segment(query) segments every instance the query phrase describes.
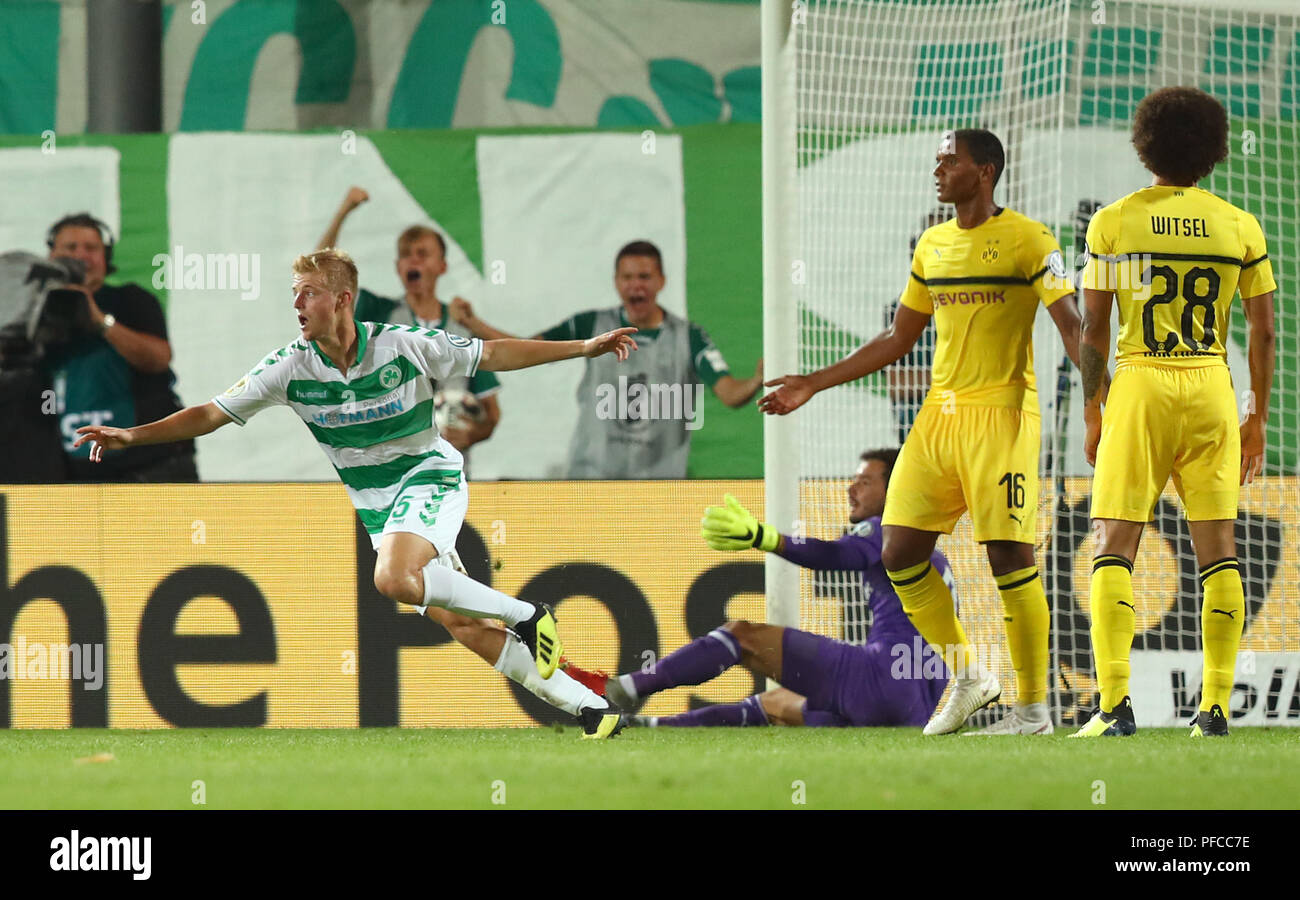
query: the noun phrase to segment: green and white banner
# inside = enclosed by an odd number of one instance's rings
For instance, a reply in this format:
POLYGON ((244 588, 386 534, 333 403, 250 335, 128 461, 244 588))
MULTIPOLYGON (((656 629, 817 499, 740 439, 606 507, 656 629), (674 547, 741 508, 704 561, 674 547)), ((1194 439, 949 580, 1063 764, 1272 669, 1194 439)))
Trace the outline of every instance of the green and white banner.
MULTIPOLYGON (((365 187, 371 198, 348 218, 337 242, 357 259, 361 285, 384 297, 404 296, 395 268, 397 234, 413 223, 434 226, 448 236, 448 270, 436 287, 443 301, 464 296, 485 320, 511 333, 530 336, 583 310, 618 306, 612 273, 617 249, 635 239, 651 240, 662 249, 666 281, 660 304, 709 330, 738 377, 751 375, 761 350, 759 130, 751 126, 701 126, 672 133, 565 133, 381 132, 353 136, 217 134, 77 139, 43 150, 0 141, 0 175, 10 187, 10 212, 0 224, 0 247, 42 253, 48 225, 69 212, 89 209, 121 235, 112 282, 139 282, 165 302, 178 394, 185 405, 206 402, 299 332, 289 291, 292 258, 314 247, 350 186, 365 187)), ((475 479, 562 477, 578 409, 576 390, 584 363, 572 361, 539 369, 501 373, 501 421, 493 436, 471 452, 475 479)), ((203 480, 334 480, 333 471, 295 415, 277 408, 241 429, 224 428, 198 441, 199 470, 203 480)), ((729 410, 708 393, 701 428, 694 432, 689 470, 692 477, 754 477, 761 473, 761 421, 755 406, 729 410)))
MULTIPOLYGON (((563 125, 587 127, 664 126, 759 120, 760 38, 757 0, 305 0, 172 0, 163 4, 163 118, 165 131, 420 128, 563 125)), ((73 134, 86 130, 87 0, 8 0, 0 5, 0 132, 73 134)))
MULTIPOLYGON (((261 283, 235 297, 204 282, 197 291, 172 286, 169 323, 178 353, 175 369, 188 403, 219 393, 269 351, 293 339, 297 328, 289 292, 289 263, 312 245, 336 208, 347 184, 364 185, 372 198, 349 218, 338 243, 357 259, 363 287, 399 300, 404 295, 394 267, 396 236, 409 224, 428 224, 448 234, 449 271, 437 286, 444 303, 465 296, 484 319, 511 333, 529 337, 586 308, 618 305, 612 277, 615 254, 623 244, 642 237, 659 245, 671 276, 660 298, 664 308, 686 316, 684 207, 680 138, 659 137, 654 154, 643 154, 639 135, 480 136, 466 171, 446 170, 432 153, 426 164, 448 176, 479 182, 481 258, 471 260, 439 208, 424 210, 366 137, 358 138, 355 156, 343 157, 333 136, 179 135, 171 140, 168 171, 169 227, 175 257, 213 247, 262 261, 261 283), (212 202, 214 175, 220 187, 218 209, 212 202)), ((502 374, 502 419, 492 438, 471 452, 475 478, 561 478, 567 469, 568 441, 577 419, 576 391, 584 363, 576 360, 532 371, 502 374)), ((252 435, 225 428, 206 439, 199 458, 203 479, 331 480, 333 472, 293 414, 251 424, 252 435)))
MULTIPOLYGON (((350 185, 363 186, 372 197, 346 221, 339 243, 359 260, 362 285, 391 298, 403 294, 394 269, 396 235, 409 224, 433 224, 449 235, 449 272, 439 284, 440 297, 464 296, 490 322, 513 333, 532 334, 585 309, 614 306, 613 256, 623 243, 642 237, 662 247, 667 281, 660 300, 710 332, 736 376, 749 376, 761 352, 761 241, 759 137, 756 125, 712 125, 658 133, 573 133, 377 132, 352 136, 215 134, 68 138, 48 145, 37 139, 0 138, 0 172, 11 193, 0 227, 0 249, 43 253, 47 226, 69 212, 90 209, 120 234, 114 281, 135 281, 151 289, 166 305, 182 402, 203 403, 231 384, 268 350, 293 340, 297 330, 288 295, 290 262, 315 244, 350 185)), ((502 373, 502 420, 495 435, 472 453, 475 478, 550 477, 561 472, 578 405, 574 393, 582 363, 573 362, 527 372, 502 373)), ((255 420, 248 435, 227 428, 199 441, 199 467, 204 479, 313 479, 334 477, 293 415, 275 410, 255 420)), ((762 472, 762 426, 753 406, 731 411, 706 391, 703 428, 693 433, 688 473, 693 477, 758 477, 762 472)), ((1298 401, 1296 334, 1280 328, 1269 463, 1292 473, 1300 454, 1292 438, 1298 401)), ((906 270, 902 238, 896 247, 843 247, 843 253, 865 255, 880 274, 880 290, 864 292, 859 312, 836 326, 865 339, 878 331, 906 270)), ((1114 178, 1104 186, 1113 194, 1140 180, 1122 136, 1100 132, 1072 144, 1114 178)), ((1264 217, 1274 257, 1284 264, 1297 248, 1294 226, 1300 208, 1281 196, 1264 217)), ((1293 267, 1279 264, 1278 322, 1295 321, 1297 285, 1293 267)), ((1230 359, 1242 377, 1244 330, 1235 310, 1230 359)), ((1070 242, 1067 208, 1035 210, 1070 242)), ((860 425, 845 423, 846 448, 879 440, 860 425)), ((1041 353, 1040 383, 1050 385, 1051 353, 1041 353)), ((900 236, 915 223, 899 221, 900 236)), ((916 136, 916 154, 929 145, 916 136)))

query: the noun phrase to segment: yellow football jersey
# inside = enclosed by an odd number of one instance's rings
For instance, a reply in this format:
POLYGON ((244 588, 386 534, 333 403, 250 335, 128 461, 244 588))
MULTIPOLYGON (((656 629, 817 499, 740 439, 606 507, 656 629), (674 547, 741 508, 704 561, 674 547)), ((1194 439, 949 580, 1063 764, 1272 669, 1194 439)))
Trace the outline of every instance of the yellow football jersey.
POLYGON ((1044 225, 1010 209, 1003 209, 977 227, 963 230, 954 219, 924 231, 914 251, 910 277, 899 302, 934 318, 936 338, 931 387, 925 403, 1018 408, 1038 412, 1031 333, 1040 301, 1045 307, 1074 292, 1057 241, 1044 225))
POLYGON ((1276 285, 1261 228, 1253 216, 1201 188, 1159 185, 1143 188, 1097 211, 1087 231, 1088 254, 1082 277, 1083 287, 1115 292, 1120 326, 1117 348, 1116 366, 1138 362, 1177 367, 1226 365, 1225 337, 1229 326, 1229 310, 1235 292, 1249 298, 1273 291, 1276 285))

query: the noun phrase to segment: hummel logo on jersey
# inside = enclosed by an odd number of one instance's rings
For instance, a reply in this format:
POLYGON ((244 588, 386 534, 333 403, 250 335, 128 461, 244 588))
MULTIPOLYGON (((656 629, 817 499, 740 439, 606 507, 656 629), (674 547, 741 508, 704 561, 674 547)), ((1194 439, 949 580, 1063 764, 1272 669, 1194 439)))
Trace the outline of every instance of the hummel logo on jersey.
POLYGON ((1235 621, 1235 611, 1227 611, 1215 608, 1210 611, 1213 613, 1219 613, 1224 615, 1235 621))

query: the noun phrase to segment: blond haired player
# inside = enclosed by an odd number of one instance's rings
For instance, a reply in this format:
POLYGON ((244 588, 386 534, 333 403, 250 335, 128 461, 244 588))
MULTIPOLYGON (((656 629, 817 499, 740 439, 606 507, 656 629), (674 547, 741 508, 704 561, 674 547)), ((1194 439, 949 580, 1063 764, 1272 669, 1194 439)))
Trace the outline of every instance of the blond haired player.
POLYGON ((1091 513, 1099 535, 1090 587, 1091 633, 1101 697, 1098 711, 1073 737, 1128 735, 1137 731, 1128 692, 1135 609, 1131 573, 1142 530, 1171 474, 1183 502, 1195 551, 1203 593, 1202 622, 1204 664, 1201 700, 1191 735, 1227 735, 1227 710, 1245 611, 1234 536, 1240 486, 1262 470, 1269 396, 1274 369, 1273 276, 1261 227, 1253 216, 1195 185, 1227 156, 1228 116, 1218 100, 1194 88, 1172 87, 1149 94, 1135 110, 1132 143, 1154 182, 1097 211, 1087 231, 1088 260, 1083 273, 1085 312, 1081 349, 1087 433, 1084 453, 1095 466, 1091 513), (1240 423, 1224 344, 1233 297, 1239 290, 1249 327, 1250 392, 1242 406, 1249 415, 1240 423), (1111 304, 1118 304, 1120 325, 1115 376, 1103 417, 1100 387, 1109 351, 1111 304))
POLYGON ((945 706, 925 727, 926 735, 956 732, 974 711, 999 699, 1001 683, 978 662, 957 617, 950 590, 929 561, 940 533, 950 533, 963 512, 970 512, 975 540, 984 544, 1002 602, 1010 655, 1017 680, 1017 706, 981 734, 1049 734, 1053 729, 1046 704, 1050 615, 1034 556, 1040 441, 1040 418, 1033 366, 1032 328, 1040 304, 1047 307, 1076 365, 1079 317, 1058 244, 1044 225, 994 203, 992 194, 1006 162, 999 138, 983 129, 965 129, 943 135, 934 172, 939 202, 955 204, 956 218, 927 229, 916 244, 909 278, 891 327, 843 360, 805 376, 787 376, 767 382, 780 388, 759 401, 765 413, 785 414, 803 404, 816 392, 870 374, 899 359, 912 347, 933 315, 937 333, 931 387, 896 463, 884 509, 882 562, 909 618, 925 640, 945 654, 958 678, 945 706))
MULTIPOLYGON (((274 405, 288 405, 304 422, 337 471, 377 552, 375 587, 390 599, 422 609, 433 607, 473 619, 500 619, 517 635, 540 679, 572 681, 555 670, 563 651, 549 609, 507 595, 467 577, 453 549, 467 509, 468 497, 460 453, 438 433, 433 416, 433 381, 474 374, 479 369, 494 371, 519 369, 565 359, 611 353, 623 361, 636 346, 631 336, 636 328, 620 328, 583 341, 481 340, 418 327, 355 321, 353 316, 358 270, 346 253, 328 249, 297 257, 293 264, 292 295, 301 337, 267 357, 227 391, 205 404, 190 407, 155 422, 128 429, 93 426, 81 427, 77 444, 92 441, 90 460, 99 461, 104 450, 183 440, 207 434, 233 421, 243 426, 255 413, 274 405)), ((577 711, 589 737, 606 738, 621 728, 620 712, 593 694, 590 705, 577 711)), ((502 635, 502 661, 511 647, 523 649, 502 635)), ((512 675, 536 692, 530 680, 512 675)), ((571 682, 575 689, 590 695, 578 682, 571 682)))

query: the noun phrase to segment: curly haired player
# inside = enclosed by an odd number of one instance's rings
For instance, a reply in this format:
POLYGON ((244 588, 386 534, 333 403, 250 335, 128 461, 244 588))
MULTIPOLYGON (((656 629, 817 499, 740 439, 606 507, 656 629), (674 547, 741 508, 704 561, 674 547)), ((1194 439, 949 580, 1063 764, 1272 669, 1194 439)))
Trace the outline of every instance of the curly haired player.
POLYGON ((1099 534, 1090 587, 1091 635, 1101 696, 1098 712, 1072 737, 1128 735, 1137 731, 1128 690, 1135 610, 1131 573, 1142 531, 1171 474, 1185 508, 1203 592, 1202 625, 1204 664, 1201 702, 1192 726, 1192 736, 1227 735, 1227 710, 1245 611, 1234 533, 1240 487, 1261 471, 1275 352, 1273 294, 1276 287, 1261 228, 1255 217, 1197 186, 1227 154, 1228 120, 1223 106, 1210 95, 1190 87, 1168 87, 1148 95, 1136 109, 1131 141, 1154 182, 1097 211, 1088 228, 1081 352, 1086 427, 1085 456, 1095 467, 1091 514, 1099 534), (1249 327, 1250 388, 1240 421, 1224 344, 1233 297, 1239 290, 1249 327), (1112 305, 1118 305, 1120 325, 1114 383, 1103 399, 1112 305))

